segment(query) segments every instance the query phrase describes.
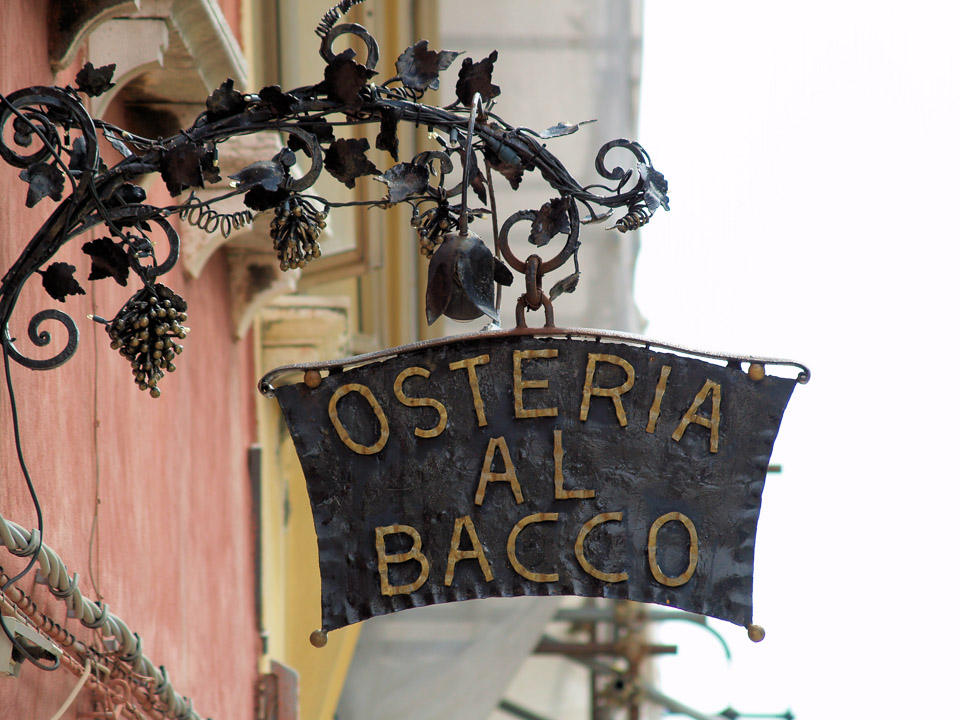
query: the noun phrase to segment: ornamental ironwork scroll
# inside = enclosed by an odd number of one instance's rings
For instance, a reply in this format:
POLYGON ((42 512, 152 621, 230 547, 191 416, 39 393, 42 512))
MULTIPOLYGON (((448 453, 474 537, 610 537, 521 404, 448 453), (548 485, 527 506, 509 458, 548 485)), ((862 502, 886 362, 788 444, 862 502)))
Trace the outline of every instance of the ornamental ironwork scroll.
POLYGON ((342 21, 345 12, 363 0, 343 0, 324 15, 316 29, 325 66, 320 83, 286 90, 271 84, 254 93, 241 93, 228 78, 206 100, 206 109, 178 135, 157 139, 138 136, 88 114, 83 100, 110 90, 115 66, 85 66, 76 77, 75 86, 26 88, 0 97, 0 159, 19 170, 29 208, 48 200, 58 203, 0 283, 0 337, 5 357, 33 369, 51 369, 69 360, 77 348, 78 329, 67 313, 43 311, 34 316, 28 338, 37 346, 49 343, 50 333, 37 331, 38 324, 51 320, 68 328, 68 345, 45 359, 31 359, 10 335, 9 324, 25 283, 37 274, 50 297, 60 302, 85 292, 72 264, 53 260, 58 250, 72 239, 102 226, 104 235, 86 242, 82 249, 90 258, 89 282, 110 278, 125 287, 132 274, 142 285, 113 318, 92 318, 104 325, 114 348, 131 364, 136 385, 157 398, 161 379, 173 370, 186 333, 187 301, 156 280, 177 264, 180 241, 171 217, 225 237, 263 213, 272 213, 271 234, 281 270, 300 268, 319 257, 328 211, 338 206, 408 207, 421 253, 431 260, 425 306, 430 324, 443 315, 456 319, 500 318, 494 287, 511 284, 514 271, 527 280, 516 309, 520 323, 526 311, 545 308, 548 326, 553 324, 552 300, 577 288, 580 223, 605 221, 619 211, 611 226, 624 233, 645 224, 660 206, 668 209, 667 184, 639 143, 620 138, 600 147, 595 164, 601 181, 581 185, 543 143, 578 131, 579 124, 561 123, 542 131, 512 125, 492 111, 501 90, 492 80, 497 51, 476 62, 468 57, 461 61, 453 104, 440 106, 423 103, 426 94, 439 88, 439 76, 463 53, 430 49, 425 39, 406 49, 394 63, 395 74, 376 85, 380 53, 375 39, 360 25, 342 21), (229 177, 233 188, 203 201, 191 190, 219 184, 218 147, 236 137, 266 131, 284 134, 288 145, 271 158, 261 159, 229 177), (536 170, 557 194, 537 209, 524 210, 506 219, 500 233, 494 207, 494 175, 516 190, 525 175, 536 170), (353 189, 359 177, 370 176, 384 185, 384 196, 336 204, 313 192, 316 181, 324 172, 353 189), (431 130, 436 147, 401 161, 398 124, 411 123, 431 130), (150 206, 138 180, 158 172, 175 202, 167 206, 150 206), (507 240, 508 229, 521 220, 530 222, 531 253, 513 254, 507 240), (564 248, 553 261, 542 262, 535 250, 557 236, 565 237, 564 248), (574 269, 545 292, 542 277, 573 259, 574 269), (220 214, 216 203, 241 194, 248 210, 220 214), (368 124, 380 126, 373 147, 348 128, 368 124), (363 45, 361 58, 350 47, 335 53, 334 42, 346 45, 346 35, 363 45), (100 145, 111 146, 122 159, 106 166, 100 145), (475 221, 490 217, 492 229, 484 241, 475 221), (626 167, 609 167, 611 152, 629 160, 626 167), (299 163, 303 174, 291 171, 299 163))
POLYGON ((318 538, 324 631, 376 616, 418 606, 477 598, 525 595, 582 595, 660 603, 748 626, 752 621, 753 556, 760 502, 769 460, 785 407, 797 382, 809 377, 805 367, 783 361, 725 357, 718 361, 660 350, 649 340, 615 333, 519 330, 447 339, 336 362, 280 368, 261 381, 261 389, 278 398, 305 473, 318 538), (779 362, 801 369, 796 378, 772 377, 763 369, 779 362), (272 388, 273 379, 291 370, 304 371, 304 382, 272 388))
MULTIPOLYGON (((344 14, 364 0, 342 0, 322 17, 316 30, 324 69, 316 84, 286 90, 274 85, 242 93, 228 77, 206 98, 205 107, 190 126, 167 138, 144 137, 88 114, 87 102, 111 89, 116 65, 84 66, 71 85, 29 87, 0 96, 0 157, 23 180, 26 206, 48 209, 45 219, 0 280, 0 346, 15 435, 19 435, 11 363, 35 370, 53 370, 74 357, 81 336, 74 320, 62 310, 42 309, 27 315, 25 338, 13 337, 11 323, 26 284, 39 278, 51 300, 62 303, 70 296, 87 294, 82 283, 110 279, 125 287, 133 280, 132 294, 112 318, 90 317, 104 328, 112 346, 129 365, 137 388, 159 398, 163 377, 176 370, 188 330, 187 300, 157 280, 175 267, 181 251, 177 225, 184 222, 224 237, 270 212, 270 233, 281 271, 300 268, 319 257, 328 211, 342 206, 408 207, 421 253, 430 259, 425 307, 429 323, 440 317, 500 319, 497 286, 509 285, 517 272, 526 282, 515 309, 520 326, 527 311, 545 310, 546 325, 553 326, 553 299, 577 288, 580 223, 606 221, 623 233, 645 224, 659 207, 668 208, 667 184, 639 143, 621 138, 600 147, 595 164, 600 180, 581 184, 543 143, 576 132, 580 125, 561 123, 540 132, 512 124, 492 111, 501 88, 492 82, 497 51, 480 60, 462 58, 452 104, 424 103, 426 93, 439 89, 439 76, 463 53, 430 49, 423 40, 405 50, 378 84, 379 47, 364 27, 344 21, 344 14), (231 139, 261 132, 281 133, 287 146, 228 177, 232 186, 205 200, 192 191, 224 183, 218 162, 220 146, 231 139), (531 171, 543 177, 552 189, 541 205, 506 219, 500 232, 494 204, 494 177, 514 190, 531 171), (312 193, 322 172, 353 189, 359 177, 370 176, 384 185, 383 196, 338 203, 312 193), (430 129, 436 147, 402 159, 397 128, 403 122, 430 129), (158 173, 174 201, 167 205, 149 205, 141 180, 158 173), (529 222, 531 253, 511 252, 508 233, 521 220, 529 222), (83 236, 84 268, 55 258, 61 247, 83 236), (565 237, 561 252, 544 262, 535 251, 557 236, 565 237), (571 261, 574 267, 547 292, 542 288, 543 277, 571 261), (220 213, 218 202, 242 195, 246 210, 220 213), (356 136, 355 126, 372 124, 380 128, 374 142, 356 136), (491 230, 484 240, 476 221, 490 218, 491 230), (45 357, 35 358, 25 342, 46 350, 45 357), (628 160, 625 167, 610 166, 615 154, 628 160), (54 348, 52 339, 66 335, 66 343, 54 348), (117 152, 121 158, 110 166, 106 159, 117 152), (352 38, 362 55, 346 46, 352 38)), ((43 533, 40 506, 22 456, 21 469, 37 508, 39 534, 43 533)), ((40 543, 29 564, 7 587, 26 574, 38 559, 40 543)))

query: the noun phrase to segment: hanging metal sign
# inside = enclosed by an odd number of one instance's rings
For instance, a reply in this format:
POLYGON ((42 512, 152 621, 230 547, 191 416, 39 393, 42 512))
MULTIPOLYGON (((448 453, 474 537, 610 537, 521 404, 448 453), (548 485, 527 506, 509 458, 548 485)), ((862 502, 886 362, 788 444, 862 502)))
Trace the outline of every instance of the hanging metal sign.
POLYGON ((650 342, 631 336, 558 330, 491 333, 410 346, 333 363, 281 368, 261 380, 261 388, 277 396, 302 464, 314 514, 323 584, 322 625, 328 631, 375 616, 418 606, 477 598, 528 595, 574 595, 616 598, 658 603, 747 625, 752 621, 752 580, 755 534, 768 462, 785 407, 796 383, 809 375, 801 365, 798 379, 772 377, 758 361, 743 369, 745 358, 726 358, 724 363, 653 349, 650 342), (305 371, 305 382, 272 388, 271 379, 294 369, 305 371))

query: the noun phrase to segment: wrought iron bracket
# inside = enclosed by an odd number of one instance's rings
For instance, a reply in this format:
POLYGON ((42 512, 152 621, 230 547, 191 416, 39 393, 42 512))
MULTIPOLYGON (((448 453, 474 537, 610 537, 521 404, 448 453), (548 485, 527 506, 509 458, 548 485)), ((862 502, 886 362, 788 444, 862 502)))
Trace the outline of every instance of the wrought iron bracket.
MULTIPOLYGON (((460 52, 429 49, 425 40, 407 49, 395 62, 396 74, 380 84, 372 83, 380 58, 377 42, 361 25, 342 21, 344 13, 359 0, 344 0, 324 15, 316 31, 326 66, 321 83, 285 91, 275 85, 244 94, 228 78, 208 96, 204 110, 182 132, 162 139, 145 138, 90 116, 83 95, 94 99, 111 91, 113 66, 84 66, 73 86, 28 88, 0 97, 0 155, 28 185, 27 204, 31 207, 48 198, 58 204, 4 276, 0 288, 0 338, 8 358, 34 369, 55 368, 74 355, 78 338, 77 326, 60 310, 41 311, 29 323, 28 340, 41 348, 52 338, 39 324, 52 321, 67 327, 67 343, 51 357, 34 361, 10 338, 9 324, 24 284, 36 274, 56 301, 84 292, 70 264, 53 260, 58 250, 73 238, 102 227, 107 234, 82 246, 91 259, 90 280, 111 277, 124 285, 132 274, 144 285, 112 319, 101 318, 115 348, 132 364, 138 385, 156 397, 160 378, 172 370, 185 331, 186 301, 156 281, 178 263, 181 239, 171 220, 176 215, 190 240, 185 247, 186 270, 196 278, 207 259, 230 234, 249 233, 254 216, 271 211, 270 234, 280 270, 292 275, 320 254, 320 240, 329 210, 341 206, 410 207, 422 253, 431 259, 426 304, 430 322, 442 315, 463 319, 500 316, 493 286, 511 284, 513 271, 527 278, 518 306, 518 326, 525 326, 524 311, 545 308, 549 327, 555 298, 576 288, 580 223, 606 220, 617 209, 625 213, 614 226, 623 232, 644 224, 661 205, 667 207, 666 182, 637 142, 616 139, 600 147, 595 166, 603 182, 581 185, 543 143, 577 131, 578 125, 560 124, 541 132, 510 124, 492 111, 500 89, 491 82, 496 52, 481 60, 463 59, 453 105, 437 106, 422 101, 460 52), (558 195, 537 208, 508 217, 499 233, 494 205, 491 169, 516 188, 526 173, 537 171, 558 195), (386 186, 384 196, 337 204, 311 192, 323 172, 352 188, 360 176, 371 175, 386 186), (522 262, 512 249, 507 235, 521 221, 530 223, 528 241, 538 249, 558 235, 567 237, 561 252, 542 262, 535 252, 522 262), (397 127, 401 122, 429 127, 438 147, 401 162, 397 127), (397 163, 383 171, 367 156, 368 140, 337 136, 342 126, 380 124, 375 144, 397 163), (136 181, 158 173, 176 200, 167 207, 150 206, 136 181), (575 271, 546 293, 541 286, 543 277, 574 258, 575 271), (492 214, 494 230, 490 247, 469 225, 492 214), (361 58, 351 49, 337 53, 332 47, 341 36, 353 36, 363 47, 361 58), (107 143, 123 156, 112 166, 105 165, 99 150, 107 143), (608 167, 608 155, 617 149, 633 161, 625 167, 608 167), (259 139, 270 134, 286 141, 268 148, 259 139), (222 173, 229 176, 233 190, 218 188, 222 173), (481 157, 488 168, 485 178, 478 165, 481 157), (300 164, 306 168, 300 177, 292 170, 300 164)), ((267 272, 256 229, 231 254, 231 286, 250 300, 234 309, 235 331, 242 334, 257 306, 291 286, 279 271, 267 272)), ((97 17, 137 14, 124 3, 100 3, 85 9, 66 4, 62 9, 64 32, 78 33, 97 17)))

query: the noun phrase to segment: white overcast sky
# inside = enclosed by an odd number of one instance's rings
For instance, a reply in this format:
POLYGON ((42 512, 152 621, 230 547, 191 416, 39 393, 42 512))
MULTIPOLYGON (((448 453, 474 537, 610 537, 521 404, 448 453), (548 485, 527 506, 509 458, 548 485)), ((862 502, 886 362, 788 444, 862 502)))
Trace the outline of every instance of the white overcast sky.
POLYGON ((960 565, 960 494, 957 330, 960 190, 960 3, 928 1, 646 0, 640 139, 670 183, 671 213, 657 215, 643 233, 636 296, 651 337, 708 349, 794 358, 812 367, 812 381, 794 391, 773 456, 785 471, 768 479, 758 537, 755 585, 755 621, 767 628, 767 640, 752 646, 741 629, 717 622, 733 643, 734 661, 728 669, 719 644, 703 631, 675 624, 663 627, 663 637, 680 642, 680 654, 661 662, 665 690, 703 711, 779 712, 790 706, 801 720, 880 718, 960 718, 957 602, 960 565))

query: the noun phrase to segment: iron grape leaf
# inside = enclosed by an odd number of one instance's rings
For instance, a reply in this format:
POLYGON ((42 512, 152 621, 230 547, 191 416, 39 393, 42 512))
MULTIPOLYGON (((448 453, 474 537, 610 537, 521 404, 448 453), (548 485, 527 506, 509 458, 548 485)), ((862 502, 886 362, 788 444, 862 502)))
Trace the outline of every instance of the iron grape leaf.
POLYGON ((577 288, 581 273, 576 272, 558 281, 549 291, 549 297, 552 302, 562 294, 574 292, 577 288))
POLYGON ((366 86, 368 80, 378 73, 358 63, 352 58, 356 55, 351 49, 336 56, 332 62, 324 70, 324 80, 318 87, 318 91, 338 101, 351 110, 359 110, 363 101, 360 93, 366 86))
POLYGON ((218 152, 215 145, 211 144, 209 148, 200 156, 200 163, 201 173, 204 181, 211 183, 217 183, 222 179, 219 172, 218 152))
POLYGON ((584 121, 573 124, 561 122, 543 131, 536 133, 539 138, 544 139, 549 139, 569 135, 574 133, 583 125, 596 122, 595 118, 590 120, 584 121))
POLYGON ((366 158, 365 153, 369 148, 369 142, 366 138, 354 139, 337 139, 331 144, 326 156, 325 166, 332 176, 344 183, 349 188, 354 188, 356 178, 365 175, 377 175, 381 174, 374 164, 366 158))
POLYGON ((86 140, 83 135, 78 135, 73 141, 70 150, 68 168, 72 173, 82 173, 86 165, 86 161, 87 145, 86 140))
POLYGON ((188 308, 186 301, 171 289, 162 284, 157 283, 154 287, 158 297, 161 302, 165 300, 170 300, 172 308, 180 312, 186 312, 188 308))
POLYGON ((524 169, 521 163, 515 164, 502 160, 498 154, 485 145, 483 151, 484 157, 491 167, 505 177, 513 190, 517 190, 521 182, 524 169))
POLYGON ((26 202, 27 208, 33 208, 43 197, 49 197, 55 201, 61 201, 65 180, 61 171, 53 165, 40 162, 35 162, 25 169, 19 175, 20 179, 28 183, 29 187, 26 202))
POLYGON ((243 111, 246 105, 243 95, 234 89, 234 82, 233 78, 228 78, 206 99, 207 114, 208 120, 214 121, 235 115, 243 111))
POLYGON ((292 95, 283 92, 280 86, 276 85, 269 85, 261 89, 258 94, 261 100, 271 106, 279 116, 284 116, 290 114, 294 106, 298 103, 298 99, 292 95))
POLYGON ((168 190, 173 197, 178 196, 185 188, 204 186, 204 175, 202 166, 205 150, 197 144, 192 142, 185 142, 161 153, 160 162, 160 172, 168 190))
POLYGON ((513 282, 514 277, 508 265, 498 258, 494 257, 494 281, 505 286, 511 286, 513 282))
MULTIPOLYGON (((483 205, 487 204, 487 195, 483 175, 479 170, 479 166, 477 160, 476 152, 471 149, 471 157, 469 183, 471 187, 477 195, 483 205)), ((460 153, 462 157, 464 153, 462 149, 460 153)))
POLYGON ((67 295, 85 295, 85 291, 73 277, 76 267, 64 262, 56 262, 49 265, 46 270, 37 271, 43 277, 42 284, 44 289, 52 298, 65 303, 67 295))
POLYGON ((569 197, 555 198, 542 205, 532 223, 529 242, 538 247, 544 246, 555 236, 560 233, 569 234, 571 230, 568 213, 569 205, 569 197))
POLYGON ((653 212, 662 205, 665 210, 669 211, 668 184, 663 174, 649 166, 640 165, 640 174, 645 183, 644 194, 644 201, 647 207, 653 212))
POLYGON ((439 73, 448 68, 455 58, 459 56, 461 52, 443 50, 439 52, 428 50, 428 41, 422 39, 414 45, 406 49, 400 56, 396 62, 397 75, 405 87, 422 93, 428 89, 438 90, 439 86, 439 73))
POLYGON ((487 204, 487 195, 485 185, 485 181, 482 175, 479 171, 475 171, 471 179, 470 184, 475 193, 476 193, 482 204, 487 204))
POLYGON ((388 107, 380 110, 381 121, 380 130, 376 138, 375 144, 377 149, 389 152, 395 162, 399 161, 399 142, 397 134, 397 128, 401 112, 388 107))
POLYGON ((127 286, 130 266, 129 259, 121 243, 116 243, 106 236, 86 243, 82 247, 83 252, 91 257, 91 271, 87 279, 93 281, 112 276, 120 286, 127 286))
POLYGON ((76 76, 75 81, 80 91, 85 93, 92 98, 101 95, 106 92, 116 84, 112 82, 112 78, 116 69, 116 63, 114 63, 96 68, 88 61, 76 76))
POLYGON ((491 83, 493 66, 498 57, 498 53, 495 49, 488 57, 475 64, 469 57, 464 60, 460 70, 456 87, 456 94, 459 101, 466 107, 470 107, 473 101, 474 94, 479 92, 484 102, 500 95, 500 87, 491 83))
MULTIPOLYGON (((335 138, 333 131, 333 126, 324 119, 320 118, 316 120, 300 121, 297 125, 298 129, 308 132, 315 136, 318 143, 331 143, 335 138)), ((292 151, 305 151, 307 148, 304 142, 294 134, 290 134, 286 144, 292 151)))
POLYGON ((104 127, 102 131, 104 136, 112 147, 124 157, 131 157, 133 153, 126 144, 111 131, 104 127))
POLYGON ((383 174, 374 178, 388 186, 387 202, 392 204, 400 202, 408 198, 422 193, 426 190, 429 179, 429 172, 425 166, 412 163, 403 162, 392 167, 383 174))

